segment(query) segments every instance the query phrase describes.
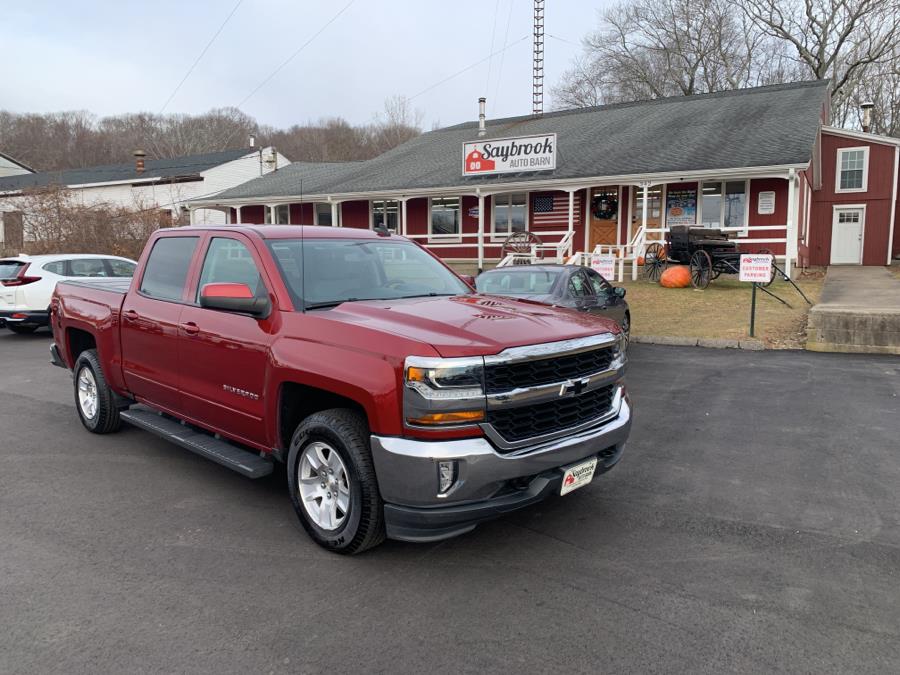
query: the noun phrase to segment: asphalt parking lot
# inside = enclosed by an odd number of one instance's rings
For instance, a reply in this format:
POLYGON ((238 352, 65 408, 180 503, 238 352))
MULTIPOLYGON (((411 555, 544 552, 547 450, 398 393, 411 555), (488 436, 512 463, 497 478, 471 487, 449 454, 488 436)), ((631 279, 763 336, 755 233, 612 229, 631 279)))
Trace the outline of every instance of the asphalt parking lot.
POLYGON ((900 358, 702 349, 634 345, 628 373, 637 415, 632 439, 621 465, 583 490, 481 527, 465 537, 433 545, 389 543, 362 556, 347 558, 323 552, 296 528, 282 479, 249 480, 135 429, 100 438, 83 431, 74 412, 69 375, 47 363, 48 335, 18 336, 0 333, 0 673, 283 672, 897 672, 900 668, 900 358))

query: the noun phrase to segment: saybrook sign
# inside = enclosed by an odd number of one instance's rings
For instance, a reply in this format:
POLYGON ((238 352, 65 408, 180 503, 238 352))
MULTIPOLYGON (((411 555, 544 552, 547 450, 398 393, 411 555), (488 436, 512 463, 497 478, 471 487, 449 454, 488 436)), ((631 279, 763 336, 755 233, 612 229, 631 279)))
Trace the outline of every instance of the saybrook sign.
POLYGON ((542 135, 513 138, 481 140, 463 143, 463 176, 551 170, 556 169, 556 151, 557 139, 555 133, 542 135))

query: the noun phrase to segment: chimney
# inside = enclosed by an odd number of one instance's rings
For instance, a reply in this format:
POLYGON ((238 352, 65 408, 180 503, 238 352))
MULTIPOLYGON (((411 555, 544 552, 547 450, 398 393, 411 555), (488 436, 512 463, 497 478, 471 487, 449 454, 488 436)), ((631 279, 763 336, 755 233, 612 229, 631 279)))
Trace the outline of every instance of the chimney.
POLYGON ((480 137, 486 135, 485 119, 486 97, 480 97, 478 101, 479 101, 479 115, 478 136, 480 137))
POLYGON ((255 146, 255 140, 256 142, 255 136, 251 134, 249 137, 249 148, 254 150, 255 146))
POLYGON ((870 132, 872 119, 872 111, 875 105, 874 102, 867 101, 860 104, 860 108, 862 112, 862 130, 867 133, 870 132))
POLYGON ((135 158, 135 167, 136 173, 141 174, 145 171, 145 161, 146 153, 142 150, 134 150, 133 155, 135 158))

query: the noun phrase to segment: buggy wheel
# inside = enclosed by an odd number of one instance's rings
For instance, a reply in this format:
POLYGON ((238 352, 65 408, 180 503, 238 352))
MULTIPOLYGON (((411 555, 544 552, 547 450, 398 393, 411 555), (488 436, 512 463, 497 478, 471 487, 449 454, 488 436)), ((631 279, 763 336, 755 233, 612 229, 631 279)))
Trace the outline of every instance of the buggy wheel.
POLYGON ((658 281, 667 266, 667 253, 665 247, 658 243, 652 243, 647 247, 644 257, 644 267, 646 276, 653 281, 658 281))
POLYGON ((691 282, 693 287, 699 289, 704 289, 708 287, 712 277, 713 268, 712 261, 709 255, 706 251, 701 249, 694 252, 690 259, 690 264, 691 282))
POLYGON ((774 255, 772 251, 768 248, 764 248, 759 250, 759 255, 772 255, 773 259, 773 265, 770 277, 768 282, 758 284, 763 287, 769 287, 774 280, 776 276, 776 272, 774 266, 774 255))

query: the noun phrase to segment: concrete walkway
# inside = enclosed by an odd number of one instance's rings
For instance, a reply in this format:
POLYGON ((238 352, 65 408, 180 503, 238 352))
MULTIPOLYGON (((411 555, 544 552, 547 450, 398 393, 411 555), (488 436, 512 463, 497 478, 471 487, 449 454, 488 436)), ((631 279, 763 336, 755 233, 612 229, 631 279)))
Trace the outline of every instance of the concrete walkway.
POLYGON ((828 268, 820 302, 809 311, 807 349, 817 351, 900 354, 900 281, 884 267, 854 266, 833 266, 828 268))

